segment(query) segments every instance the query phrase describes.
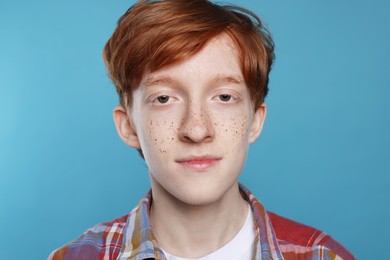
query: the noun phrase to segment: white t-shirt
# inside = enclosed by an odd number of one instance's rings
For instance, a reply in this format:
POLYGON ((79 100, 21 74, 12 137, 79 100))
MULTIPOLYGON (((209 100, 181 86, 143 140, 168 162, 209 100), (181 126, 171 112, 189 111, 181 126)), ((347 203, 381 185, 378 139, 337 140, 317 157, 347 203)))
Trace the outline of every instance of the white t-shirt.
MULTIPOLYGON (((227 260, 248 260, 252 259, 252 254, 255 235, 254 227, 254 223, 253 218, 252 211, 248 206, 248 212, 246 220, 242 228, 241 229, 232 240, 222 247, 208 255, 195 259, 197 260, 218 260, 222 259, 227 260)), ((194 260, 194 259, 184 258, 175 256, 168 253, 162 249, 165 255, 168 260, 194 260)))

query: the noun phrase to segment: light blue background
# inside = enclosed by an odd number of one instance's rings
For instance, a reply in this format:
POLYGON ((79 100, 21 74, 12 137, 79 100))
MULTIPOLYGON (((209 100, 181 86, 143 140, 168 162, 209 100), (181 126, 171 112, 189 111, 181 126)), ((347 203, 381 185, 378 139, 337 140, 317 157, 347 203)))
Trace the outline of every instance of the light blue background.
MULTIPOLYGON (((253 145, 241 181, 256 194, 269 210, 324 230, 347 247, 360 259, 390 259, 388 244, 390 209, 390 150, 390 111, 389 107, 390 57, 390 5, 388 1, 348 0, 315 1, 311 0, 283 1, 265 1, 231 1, 251 9, 262 17, 271 29, 276 45, 277 59, 271 76, 267 123, 260 140, 253 145)), ((50 251, 73 239, 94 224, 124 215, 133 208, 149 187, 146 167, 135 151, 125 146, 117 136, 112 120, 112 109, 117 103, 116 93, 106 74, 101 57, 102 48, 114 29, 116 21, 133 1, 83 0, 54 1, 0 0, 0 237, 1 259, 45 259, 50 251)))

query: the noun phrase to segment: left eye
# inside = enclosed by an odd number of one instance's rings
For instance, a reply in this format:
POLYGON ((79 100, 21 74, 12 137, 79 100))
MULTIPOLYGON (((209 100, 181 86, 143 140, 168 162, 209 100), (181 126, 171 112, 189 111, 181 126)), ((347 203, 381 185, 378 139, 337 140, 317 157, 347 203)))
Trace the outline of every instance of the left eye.
POLYGON ((226 102, 231 101, 229 100, 233 97, 231 95, 225 94, 221 94, 220 96, 219 94, 219 99, 224 102, 226 102))

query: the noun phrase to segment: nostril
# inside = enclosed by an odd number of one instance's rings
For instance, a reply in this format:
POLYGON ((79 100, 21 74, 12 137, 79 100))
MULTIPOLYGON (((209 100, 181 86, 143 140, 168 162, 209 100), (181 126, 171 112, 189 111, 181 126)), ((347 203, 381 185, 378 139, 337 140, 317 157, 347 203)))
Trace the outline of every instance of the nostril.
POLYGON ((206 140, 210 140, 210 137, 213 137, 214 134, 212 121, 208 113, 207 107, 199 104, 199 102, 195 103, 195 100, 188 103, 187 110, 183 114, 181 119, 181 123, 179 129, 179 135, 182 140, 188 142, 188 141, 195 142, 202 142, 206 140))

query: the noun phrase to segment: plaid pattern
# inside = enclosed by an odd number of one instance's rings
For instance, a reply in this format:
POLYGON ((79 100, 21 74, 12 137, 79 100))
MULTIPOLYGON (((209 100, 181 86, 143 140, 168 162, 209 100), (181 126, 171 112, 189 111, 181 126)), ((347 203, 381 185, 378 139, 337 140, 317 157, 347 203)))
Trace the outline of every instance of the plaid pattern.
MULTIPOLYGON (((151 230, 148 214, 152 199, 152 194, 150 190, 136 208, 126 215, 113 221, 99 224, 89 229, 77 239, 51 253, 48 259, 58 260, 63 259, 69 260, 94 259, 108 260, 115 259, 130 259, 134 260, 151 259, 166 259, 151 230)), ((284 218, 265 210, 261 204, 250 191, 240 184, 240 192, 244 199, 250 204, 255 220, 256 235, 253 259, 257 260, 264 259, 277 259, 326 260, 331 259, 337 260, 342 259, 347 260, 356 259, 346 249, 324 233, 315 229, 284 218)))

